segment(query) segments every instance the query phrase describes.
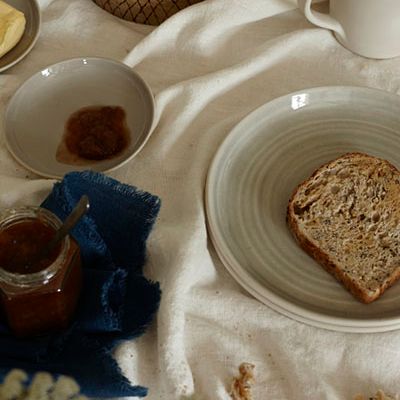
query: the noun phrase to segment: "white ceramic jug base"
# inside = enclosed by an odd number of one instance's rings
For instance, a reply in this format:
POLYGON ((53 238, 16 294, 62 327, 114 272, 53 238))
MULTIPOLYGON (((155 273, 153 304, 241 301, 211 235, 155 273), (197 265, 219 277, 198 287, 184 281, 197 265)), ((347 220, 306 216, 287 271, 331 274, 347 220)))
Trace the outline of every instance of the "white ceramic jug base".
POLYGON ((374 54, 371 54, 368 50, 353 46, 349 46, 342 37, 335 32, 333 32, 334 35, 337 41, 344 47, 355 54, 359 55, 366 58, 379 60, 382 59, 387 59, 394 58, 399 56, 399 52, 393 53, 383 51, 379 53, 374 52, 374 54))

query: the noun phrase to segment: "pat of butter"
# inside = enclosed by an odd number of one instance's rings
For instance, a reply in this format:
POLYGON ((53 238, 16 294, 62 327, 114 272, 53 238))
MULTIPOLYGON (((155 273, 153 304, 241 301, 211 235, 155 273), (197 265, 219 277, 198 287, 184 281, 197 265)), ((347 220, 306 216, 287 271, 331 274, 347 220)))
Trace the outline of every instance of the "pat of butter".
POLYGON ((20 40, 23 34, 25 29, 26 21, 24 14, 20 11, 14 8, 8 4, 1 0, 0 1, 0 57, 2 56, 12 49, 20 40))

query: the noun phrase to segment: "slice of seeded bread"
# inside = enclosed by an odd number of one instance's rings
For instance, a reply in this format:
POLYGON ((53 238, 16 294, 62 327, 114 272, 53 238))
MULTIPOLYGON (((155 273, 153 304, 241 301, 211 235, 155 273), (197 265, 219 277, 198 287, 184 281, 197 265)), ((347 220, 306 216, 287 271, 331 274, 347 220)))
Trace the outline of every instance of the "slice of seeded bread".
POLYGON ((364 303, 369 303, 377 299, 400 278, 400 172, 388 161, 360 153, 348 153, 322 166, 309 178, 296 188, 289 202, 287 212, 287 220, 289 227, 300 246, 338 280, 359 300, 364 303))

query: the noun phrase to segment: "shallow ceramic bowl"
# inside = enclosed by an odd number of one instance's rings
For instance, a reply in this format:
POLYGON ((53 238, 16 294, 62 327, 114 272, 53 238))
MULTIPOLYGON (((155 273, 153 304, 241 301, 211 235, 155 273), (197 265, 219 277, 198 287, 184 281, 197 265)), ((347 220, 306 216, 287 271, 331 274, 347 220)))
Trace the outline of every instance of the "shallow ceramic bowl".
POLYGON ((154 100, 151 91, 142 78, 126 65, 116 61, 100 58, 79 58, 64 61, 46 68, 29 78, 17 91, 11 99, 8 105, 5 118, 5 133, 6 145, 13 156, 28 169, 44 177, 60 178, 68 172, 87 169, 105 172, 113 170, 132 159, 144 146, 151 133, 154 119, 154 100), (119 155, 111 159, 91 162, 85 165, 70 165, 59 162, 56 158, 57 149, 63 137, 66 123, 71 114, 85 106, 121 106, 126 111, 126 121, 131 135, 129 146, 119 155))
POLYGON ((16 46, 3 56, 0 59, 0 72, 4 71, 22 60, 31 50, 39 37, 41 20, 40 9, 37 0, 5 0, 5 2, 24 13, 26 20, 26 25, 24 33, 21 39, 16 46))

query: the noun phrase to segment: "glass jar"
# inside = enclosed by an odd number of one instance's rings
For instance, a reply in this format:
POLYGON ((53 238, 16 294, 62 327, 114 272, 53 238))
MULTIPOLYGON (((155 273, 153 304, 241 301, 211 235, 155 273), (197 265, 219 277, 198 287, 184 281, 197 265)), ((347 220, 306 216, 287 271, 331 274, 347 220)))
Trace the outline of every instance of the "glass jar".
POLYGON ((46 209, 38 207, 22 207, 0 211, 0 306, 4 318, 15 335, 21 337, 32 336, 61 330, 68 327, 76 307, 82 283, 81 262, 79 246, 72 237, 66 236, 56 248, 43 257, 37 258, 40 250, 51 238, 62 224, 58 217, 46 209))

